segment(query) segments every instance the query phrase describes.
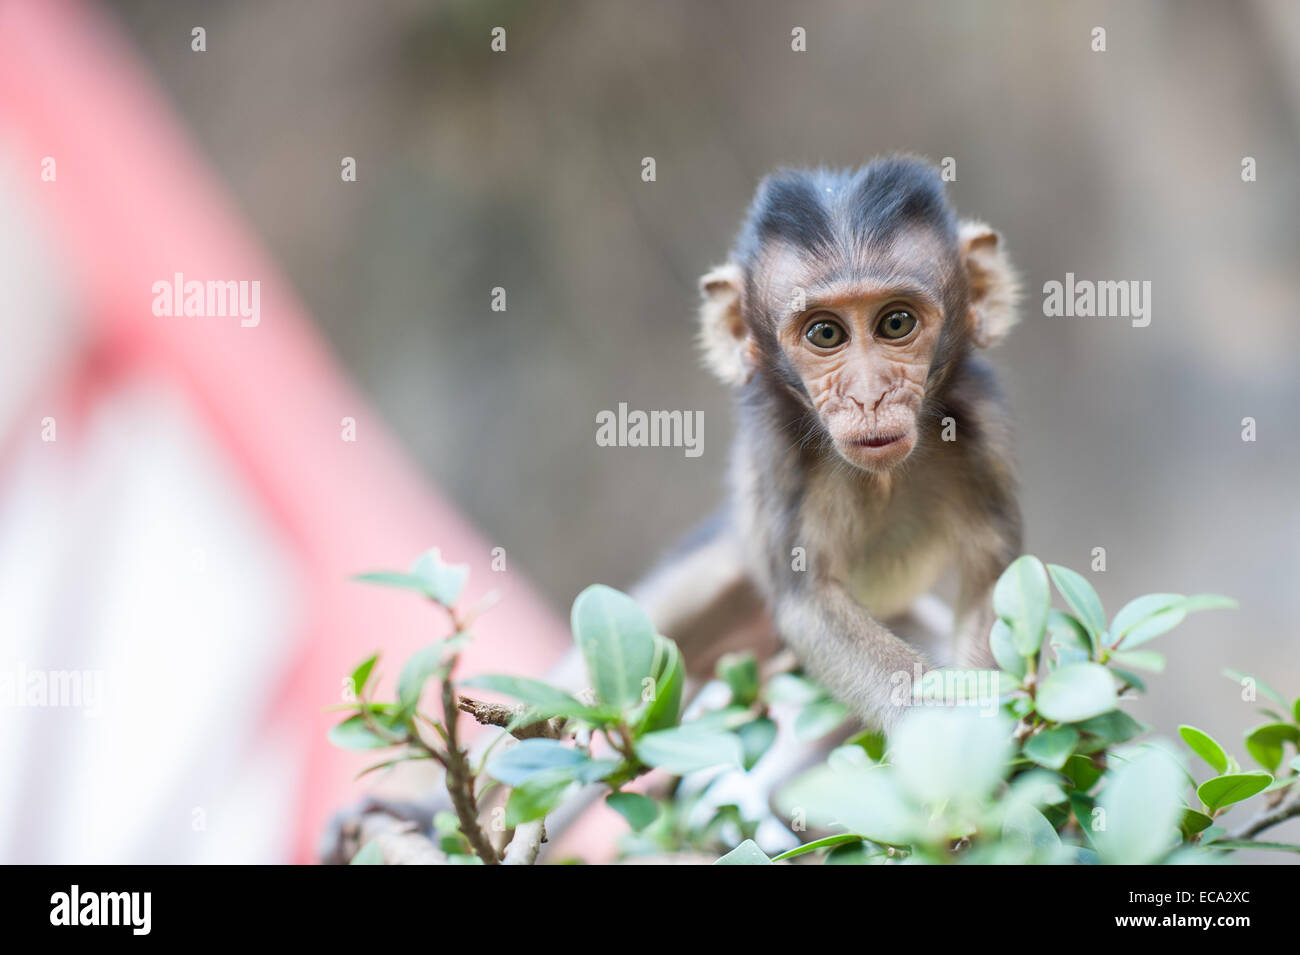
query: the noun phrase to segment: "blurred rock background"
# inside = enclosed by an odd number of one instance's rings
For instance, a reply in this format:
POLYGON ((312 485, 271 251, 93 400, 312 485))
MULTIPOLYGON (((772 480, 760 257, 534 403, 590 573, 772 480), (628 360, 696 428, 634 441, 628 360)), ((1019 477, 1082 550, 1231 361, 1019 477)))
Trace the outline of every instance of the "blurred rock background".
POLYGON ((282 265, 341 357, 424 468, 564 613, 574 594, 593 579, 625 587, 716 501, 731 427, 728 395, 701 369, 692 346, 696 276, 722 259, 758 177, 778 164, 852 165, 900 149, 958 162, 951 193, 960 211, 996 225, 1021 268, 1027 293, 1022 325, 997 354, 1016 416, 1028 550, 1086 572, 1093 547, 1106 547, 1109 569, 1091 576, 1111 613, 1136 593, 1218 591, 1241 600, 1239 612, 1200 615, 1163 640, 1171 664, 1134 711, 1168 735, 1184 720, 1221 736, 1244 761, 1240 732, 1259 720, 1221 669, 1237 666, 1299 696, 1300 436, 1296 278, 1300 235, 1300 7, 1285 2, 1052 4, 1021 2, 559 2, 277 0, 234 4, 126 1, 110 4, 248 219, 282 265), (607 449, 595 445, 595 414, 622 402, 641 409, 701 409, 705 423, 704 456, 688 460, 679 449, 607 449), (1080 278, 1152 282, 1153 322, 1139 330, 1123 319, 1045 319, 1041 286, 1069 272, 1080 278), (357 157, 359 182, 340 182, 341 157, 357 157), (507 28, 508 52, 489 52, 492 27, 507 28), (208 52, 190 52, 191 27, 206 27, 208 52), (507 288, 508 311, 489 310, 492 287, 507 288), (790 51, 792 27, 807 29, 807 53, 790 51), (1258 442, 1240 440, 1244 416, 1258 419, 1258 442), (657 182, 640 181, 643 156, 656 157, 657 182), (1242 157, 1257 159, 1258 182, 1241 181, 1242 157), (1107 29, 1107 52, 1091 52, 1093 27, 1107 29))

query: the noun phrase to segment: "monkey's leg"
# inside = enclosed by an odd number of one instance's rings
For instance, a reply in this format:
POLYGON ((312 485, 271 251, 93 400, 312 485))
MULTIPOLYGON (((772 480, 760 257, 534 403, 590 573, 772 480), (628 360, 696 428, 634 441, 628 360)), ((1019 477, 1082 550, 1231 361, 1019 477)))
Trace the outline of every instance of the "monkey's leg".
POLYGON ((864 722, 891 731, 911 700, 912 684, 928 667, 921 653, 881 625, 840 585, 832 581, 812 582, 778 597, 776 613, 777 630, 804 667, 825 688, 864 722))
POLYGON ((992 606, 992 587, 957 618, 954 630, 955 634, 954 649, 956 666, 983 669, 995 669, 996 665, 989 645, 989 633, 996 619, 992 606))
POLYGON ((761 659, 779 649, 763 599, 745 568, 742 548, 725 511, 703 522, 680 543, 632 591, 633 598, 646 610, 658 631, 676 642, 681 649, 690 677, 709 678, 720 655, 743 646, 755 650, 761 659))
MULTIPOLYGON (((754 649, 762 660, 779 649, 766 608, 743 563, 741 548, 724 511, 699 524, 660 561, 656 568, 631 589, 630 595, 647 612, 657 631, 675 641, 681 650, 689 677, 702 680, 712 676, 717 660, 724 652, 744 648, 754 649)), ((579 651, 573 647, 545 676, 546 681, 575 693, 586 685, 585 664, 579 651)))

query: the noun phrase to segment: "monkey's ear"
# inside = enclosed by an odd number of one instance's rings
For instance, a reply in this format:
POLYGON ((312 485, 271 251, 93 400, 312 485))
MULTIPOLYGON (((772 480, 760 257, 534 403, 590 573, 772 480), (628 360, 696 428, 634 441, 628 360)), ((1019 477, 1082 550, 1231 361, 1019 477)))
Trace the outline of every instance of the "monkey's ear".
POLYGON ((734 263, 726 263, 705 274, 700 280, 701 298, 699 339, 708 367, 726 384, 740 386, 750 379, 753 370, 749 334, 741 312, 742 269, 734 263))
POLYGON ((985 348, 999 342, 1017 322, 1016 305, 1019 295, 1019 284, 1007 254, 1001 247, 998 234, 984 223, 976 221, 965 221, 960 224, 959 236, 962 258, 967 274, 970 297, 970 321, 972 340, 977 347, 985 348))

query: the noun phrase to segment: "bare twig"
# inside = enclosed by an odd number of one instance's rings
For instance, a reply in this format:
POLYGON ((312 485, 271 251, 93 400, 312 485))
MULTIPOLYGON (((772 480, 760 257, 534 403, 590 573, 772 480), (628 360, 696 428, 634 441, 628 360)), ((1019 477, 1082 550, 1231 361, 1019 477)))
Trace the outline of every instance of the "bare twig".
MULTIPOLYGON (((505 728, 526 711, 526 706, 491 703, 461 696, 458 703, 459 709, 473 716, 479 724, 505 728)), ((560 739, 562 735, 565 721, 559 717, 515 727, 510 733, 517 739, 539 738, 560 739)))
POLYGON ((1261 832, 1294 817, 1300 817, 1300 787, 1297 787, 1285 798, 1272 808, 1261 811, 1249 821, 1229 834, 1229 839, 1249 839, 1261 832))

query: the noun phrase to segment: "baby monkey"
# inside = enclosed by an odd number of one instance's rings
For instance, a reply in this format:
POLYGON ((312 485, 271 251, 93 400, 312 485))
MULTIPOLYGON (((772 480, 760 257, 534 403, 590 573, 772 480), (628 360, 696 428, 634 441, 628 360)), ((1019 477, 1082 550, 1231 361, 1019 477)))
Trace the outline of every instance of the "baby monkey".
POLYGON ((727 263, 703 276, 700 337, 709 368, 737 393, 739 426, 733 453, 730 496, 723 510, 634 592, 663 632, 678 641, 693 672, 702 673, 728 623, 759 610, 806 670, 865 722, 889 729, 903 713, 915 676, 932 664, 882 622, 901 614, 953 564, 960 582, 949 663, 990 667, 991 591, 1001 571, 1018 555, 1022 538, 1007 420, 990 365, 977 352, 1000 340, 1015 322, 1016 280, 996 234, 982 223, 957 221, 936 169, 914 158, 885 158, 854 171, 781 171, 761 183, 727 263))
MULTIPOLYGON (((886 627, 955 563, 960 582, 949 663, 989 667, 992 586, 1020 549, 1020 527, 1008 423, 990 367, 977 351, 1000 341, 1014 323, 1015 279, 995 233, 981 223, 956 221, 936 169, 916 159, 888 157, 851 172, 780 172, 762 182, 727 263, 702 277, 701 340, 708 365, 738 395, 739 425, 733 453, 731 491, 722 511, 693 534, 633 592, 661 632, 678 642, 692 676, 708 676, 720 651, 737 635, 752 643, 777 634, 807 671, 863 721, 889 730, 903 713, 916 675, 929 666, 919 650, 886 627)), ((374 800, 351 813, 377 808, 427 827, 446 796, 438 786, 429 804, 406 808, 374 800)), ((548 678, 577 690, 586 682, 581 655, 574 649, 548 678)), ((321 843, 327 862, 351 858, 341 829, 346 813, 337 818, 321 843)))

